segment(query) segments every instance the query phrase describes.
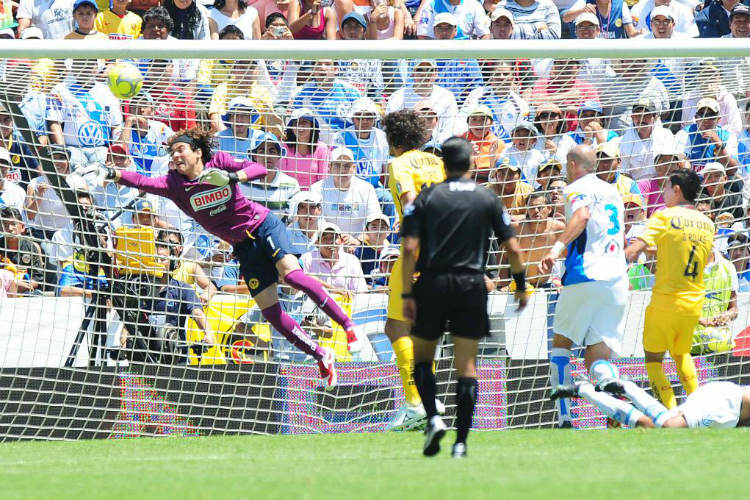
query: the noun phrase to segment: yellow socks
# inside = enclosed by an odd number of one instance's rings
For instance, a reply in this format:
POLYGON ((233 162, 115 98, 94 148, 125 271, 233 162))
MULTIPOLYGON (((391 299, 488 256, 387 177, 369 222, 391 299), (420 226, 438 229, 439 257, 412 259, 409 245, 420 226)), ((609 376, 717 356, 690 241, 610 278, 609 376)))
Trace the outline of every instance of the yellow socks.
POLYGON ((414 361, 413 344, 411 338, 407 336, 397 339, 392 345, 396 358, 396 362, 402 382, 405 398, 408 404, 413 405, 419 405, 421 401, 413 376, 414 361))
POLYGON ((690 353, 687 353, 673 356, 679 377, 685 391, 689 395, 697 389, 698 385, 698 381, 696 369, 690 353))
POLYGON ((676 399, 670 383, 664 372, 663 367, 661 362, 647 362, 646 365, 647 374, 653 391, 655 395, 668 410, 676 407, 676 399))

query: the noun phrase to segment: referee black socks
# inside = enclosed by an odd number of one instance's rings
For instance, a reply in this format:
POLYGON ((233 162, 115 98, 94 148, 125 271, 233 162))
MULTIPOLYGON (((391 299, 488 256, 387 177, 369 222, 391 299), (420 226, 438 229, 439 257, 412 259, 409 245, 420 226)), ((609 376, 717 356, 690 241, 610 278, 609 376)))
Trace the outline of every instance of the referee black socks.
POLYGON ((457 401, 456 420, 457 434, 456 443, 465 443, 471 426, 477 398, 477 390, 478 384, 476 378, 460 377, 457 381, 457 401))
POLYGON ((435 403, 436 391, 436 380, 433 371, 433 362, 425 362, 415 363, 413 377, 428 419, 438 414, 435 403))

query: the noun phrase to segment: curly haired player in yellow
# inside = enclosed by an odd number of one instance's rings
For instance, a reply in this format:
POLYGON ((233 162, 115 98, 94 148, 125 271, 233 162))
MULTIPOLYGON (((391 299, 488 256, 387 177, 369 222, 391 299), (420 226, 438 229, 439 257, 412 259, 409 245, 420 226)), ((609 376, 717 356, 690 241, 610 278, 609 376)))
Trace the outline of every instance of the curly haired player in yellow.
POLYGON ((644 233, 625 249, 625 258, 632 263, 647 247, 657 247, 656 275, 650 303, 645 312, 643 340, 647 373, 654 393, 668 409, 677 407, 674 392, 662 366, 664 354, 668 350, 676 365, 680 380, 687 395, 693 393, 698 387, 696 370, 690 353, 694 330, 701 315, 705 292, 704 269, 712 250, 715 229, 712 221, 692 206, 700 188, 701 180, 693 170, 681 168, 671 173, 664 187, 664 198, 667 208, 655 213, 649 218, 644 233))
MULTIPOLYGON (((433 154, 424 152, 419 149, 423 143, 424 119, 417 113, 408 109, 387 114, 384 118, 383 123, 391 155, 395 158, 388 164, 388 186, 392 194, 395 206, 399 216, 399 224, 403 221, 404 209, 412 204, 421 190, 431 185, 446 180, 442 160, 433 154)), ((413 378, 414 355, 412 341, 410 337, 412 324, 403 316, 402 279, 402 257, 399 257, 392 270, 389 282, 390 291, 385 332, 392 344, 403 386, 406 403, 389 425, 390 430, 413 428, 427 417, 413 378)))

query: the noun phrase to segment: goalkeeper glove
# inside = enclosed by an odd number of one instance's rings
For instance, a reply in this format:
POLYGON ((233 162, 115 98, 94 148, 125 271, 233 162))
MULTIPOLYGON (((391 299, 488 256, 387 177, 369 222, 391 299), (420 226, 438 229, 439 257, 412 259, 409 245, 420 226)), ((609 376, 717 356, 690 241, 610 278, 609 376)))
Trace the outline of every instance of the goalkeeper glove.
POLYGON ((87 183, 92 186, 103 186, 105 180, 113 180, 116 175, 116 170, 101 163, 91 163, 82 167, 78 167, 74 172, 74 174, 78 175, 87 181, 87 183))
POLYGON ((223 187, 231 183, 232 184, 237 183, 239 179, 237 173, 213 168, 207 168, 200 174, 196 180, 199 182, 203 182, 209 184, 219 187, 223 187))

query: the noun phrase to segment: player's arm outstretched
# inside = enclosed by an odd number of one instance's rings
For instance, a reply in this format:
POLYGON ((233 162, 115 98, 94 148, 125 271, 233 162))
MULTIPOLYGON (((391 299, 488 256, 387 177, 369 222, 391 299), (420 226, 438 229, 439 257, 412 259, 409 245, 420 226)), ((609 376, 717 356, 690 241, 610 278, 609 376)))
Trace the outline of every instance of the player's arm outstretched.
POLYGON ((570 243, 580 236, 584 230, 590 218, 590 213, 587 206, 583 206, 574 212, 562 233, 547 254, 540 260, 539 267, 542 274, 550 274, 556 259, 560 256, 570 243))

